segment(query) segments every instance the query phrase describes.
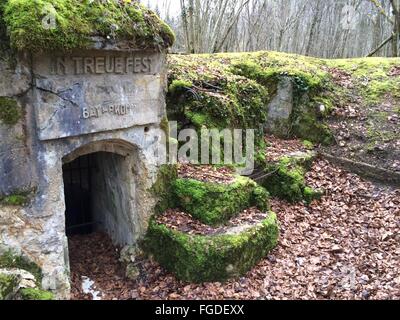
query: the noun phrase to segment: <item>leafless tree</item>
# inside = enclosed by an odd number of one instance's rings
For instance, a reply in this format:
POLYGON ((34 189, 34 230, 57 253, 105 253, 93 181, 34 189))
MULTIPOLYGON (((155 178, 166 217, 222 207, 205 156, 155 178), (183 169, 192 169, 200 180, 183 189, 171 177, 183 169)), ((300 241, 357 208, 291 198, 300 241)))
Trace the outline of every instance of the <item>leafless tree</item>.
POLYGON ((157 2, 162 15, 173 28, 178 36, 173 51, 192 53, 208 53, 226 51, 246 51, 269 50, 282 51, 327 58, 350 57, 356 57, 370 55, 399 56, 400 18, 400 0, 242 0, 179 0, 181 13, 177 16, 171 16, 169 12, 171 0, 163 0, 157 2))

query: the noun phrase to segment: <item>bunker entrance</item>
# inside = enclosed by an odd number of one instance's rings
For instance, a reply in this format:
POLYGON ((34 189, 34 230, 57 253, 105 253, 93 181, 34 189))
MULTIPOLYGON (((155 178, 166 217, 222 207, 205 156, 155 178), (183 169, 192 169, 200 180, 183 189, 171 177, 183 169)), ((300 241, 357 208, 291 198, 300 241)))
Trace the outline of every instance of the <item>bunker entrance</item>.
POLYGON ((130 242, 132 236, 131 219, 132 206, 130 202, 131 198, 132 180, 130 174, 128 158, 118 154, 106 152, 98 152, 82 156, 63 165, 63 172, 66 212, 66 232, 69 237, 77 235, 88 235, 97 232, 106 232, 115 244, 125 245, 130 242))
POLYGON ((92 201, 93 197, 92 192, 92 176, 94 168, 94 154, 80 157, 72 162, 68 163, 63 166, 63 172, 66 212, 66 228, 67 236, 70 236, 80 234, 91 234, 95 229, 95 222, 92 210, 92 201))

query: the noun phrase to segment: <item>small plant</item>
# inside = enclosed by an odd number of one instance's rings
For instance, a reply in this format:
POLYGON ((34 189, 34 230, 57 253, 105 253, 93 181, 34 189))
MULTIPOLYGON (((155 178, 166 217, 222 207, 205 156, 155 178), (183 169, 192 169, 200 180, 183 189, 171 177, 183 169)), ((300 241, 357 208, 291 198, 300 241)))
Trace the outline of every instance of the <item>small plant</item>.
POLYGON ((17 124, 20 119, 22 115, 22 112, 20 107, 15 99, 7 98, 9 97, 0 97, 0 122, 1 122, 7 125, 13 125, 17 124))
POLYGON ((35 288, 25 288, 20 290, 20 294, 22 299, 25 300, 54 300, 54 295, 50 292, 35 288))
POLYGON ((305 140, 303 141, 303 145, 306 149, 311 150, 312 150, 316 147, 315 146, 311 141, 305 140))

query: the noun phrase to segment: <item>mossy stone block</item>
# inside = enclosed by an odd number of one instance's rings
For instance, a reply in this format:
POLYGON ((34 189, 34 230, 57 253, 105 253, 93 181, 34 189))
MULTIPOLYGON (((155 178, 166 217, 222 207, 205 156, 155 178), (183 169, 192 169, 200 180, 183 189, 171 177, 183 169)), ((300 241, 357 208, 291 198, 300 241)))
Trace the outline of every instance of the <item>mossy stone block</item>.
POLYGON ((17 50, 25 50, 33 52, 48 50, 54 50, 67 51, 73 49, 81 49, 88 48, 93 43, 92 36, 100 36, 115 41, 127 41, 133 49, 160 49, 170 47, 175 40, 175 36, 170 27, 166 24, 152 11, 148 9, 137 1, 113 1, 91 0, 2 0, 0 12, 3 16, 0 21, 7 30, 11 47, 17 50))
POLYGON ((176 197, 178 206, 186 212, 190 214, 195 218, 208 225, 216 225, 225 223, 244 209, 255 206, 264 211, 268 210, 268 203, 269 195, 267 191, 252 180, 241 176, 236 176, 235 182, 228 184, 223 184, 206 182, 190 179, 177 179, 173 184, 173 191, 176 197))
POLYGON ((173 230, 162 224, 158 224, 155 220, 151 221, 144 243, 144 249, 149 253, 164 267, 169 271, 175 274, 177 278, 184 281, 196 283, 209 282, 222 282, 234 277, 242 276, 252 268, 272 250, 277 244, 279 232, 276 215, 272 212, 268 218, 256 225, 238 234, 226 234, 211 236, 191 235, 178 231, 173 230))
POLYGON ((271 196, 286 200, 292 203, 303 201, 310 204, 313 200, 317 200, 321 198, 323 193, 319 190, 314 190, 306 185, 305 175, 310 168, 315 158, 315 153, 311 152, 303 153, 289 157, 286 156, 281 158, 277 163, 268 163, 265 168, 266 176, 261 183, 268 191, 271 195, 271 196))

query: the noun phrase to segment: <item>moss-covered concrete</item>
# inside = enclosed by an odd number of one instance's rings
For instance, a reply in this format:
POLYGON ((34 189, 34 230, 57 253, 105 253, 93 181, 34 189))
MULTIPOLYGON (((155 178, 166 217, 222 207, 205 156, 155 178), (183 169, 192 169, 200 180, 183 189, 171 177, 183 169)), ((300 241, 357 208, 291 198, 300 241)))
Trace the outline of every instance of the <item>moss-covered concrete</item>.
POLYGON ((261 211, 267 211, 269 207, 269 195, 266 190, 250 179, 243 177, 237 176, 234 182, 230 184, 223 184, 200 181, 191 179, 177 179, 173 184, 173 192, 176 198, 177 204, 180 208, 202 222, 209 225, 216 225, 225 223, 244 209, 254 206, 258 207, 261 211))
POLYGON ((11 47, 17 50, 39 51, 48 50, 66 50, 89 47, 92 43, 92 36, 99 36, 111 40, 121 40, 128 41, 130 46, 135 49, 162 49, 172 45, 175 37, 171 29, 153 12, 136 1, 71 0, 1 0, 0 5, 4 9, 0 11, 3 15, 0 21, 2 30, 7 29, 11 47))
POLYGON ((15 99, 6 97, 0 97, 0 123, 1 123, 12 126, 18 123, 22 116, 22 110, 18 103, 15 99))
POLYGON ((155 209, 155 213, 159 214, 170 208, 175 207, 176 202, 172 191, 174 182, 178 176, 178 171, 176 165, 164 165, 160 167, 160 169, 157 178, 157 180, 151 188, 151 192, 159 199, 155 209))
POLYGON ((291 128, 289 135, 311 140, 313 142, 330 144, 333 140, 329 130, 324 122, 323 115, 318 114, 316 106, 323 100, 329 105, 333 105, 333 98, 326 89, 335 86, 329 73, 324 68, 326 64, 323 60, 272 52, 257 52, 253 53, 228 53, 209 55, 169 56, 170 75, 169 80, 169 90, 167 102, 170 120, 177 120, 181 126, 193 126, 197 129, 204 128, 217 128, 221 130, 227 128, 251 128, 256 130, 256 139, 255 144, 258 151, 262 149, 264 128, 268 118, 268 104, 276 93, 278 84, 281 79, 289 77, 294 84, 294 109, 291 128))
MULTIPOLYGON (((317 59, 298 55, 274 52, 256 52, 252 53, 225 53, 209 55, 169 56, 170 75, 169 79, 168 110, 171 120, 177 120, 181 126, 188 126, 214 128, 253 128, 257 130, 256 143, 259 151, 262 147, 262 125, 268 117, 267 104, 276 93, 278 83, 282 77, 289 77, 294 84, 294 106, 289 135, 305 139, 315 143, 331 144, 336 141, 326 122, 336 108, 352 104, 359 94, 362 100, 356 102, 364 109, 383 102, 388 95, 396 102, 400 102, 400 76, 390 76, 390 69, 400 65, 400 59, 370 58, 334 60, 317 59), (336 70, 348 74, 349 78, 344 80, 335 76, 336 70)), ((365 137, 372 142, 393 139, 389 132, 381 134, 380 117, 371 112, 367 117, 371 124, 371 137, 365 137), (380 128, 374 131, 375 123, 380 128)), ((389 115, 384 118, 386 123, 389 115)))
POLYGON ((314 200, 321 198, 322 194, 322 191, 313 189, 307 186, 305 180, 305 175, 308 169, 309 170, 314 158, 313 153, 308 156, 292 157, 284 157, 277 162, 267 164, 265 169, 266 175, 261 184, 270 192, 271 196, 286 200, 290 202, 298 202, 305 201, 306 203, 310 203, 314 200))
POLYGON ((153 220, 150 225, 144 244, 145 250, 151 254, 165 268, 176 275, 180 280, 198 283, 204 282, 223 281, 233 277, 242 276, 258 263, 271 250, 276 246, 279 233, 276 216, 272 212, 269 217, 261 223, 250 228, 238 234, 227 234, 212 236, 190 235, 177 231, 171 230, 166 226, 158 223, 153 220))

